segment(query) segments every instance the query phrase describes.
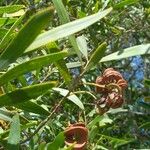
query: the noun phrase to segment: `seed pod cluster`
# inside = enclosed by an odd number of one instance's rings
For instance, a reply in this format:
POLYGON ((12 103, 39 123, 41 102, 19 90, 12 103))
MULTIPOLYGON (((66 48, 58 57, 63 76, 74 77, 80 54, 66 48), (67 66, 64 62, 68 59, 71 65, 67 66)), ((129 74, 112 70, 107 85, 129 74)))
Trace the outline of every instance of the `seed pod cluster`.
POLYGON ((109 110, 109 108, 113 108, 113 109, 121 107, 124 102, 123 96, 123 92, 126 87, 127 87, 127 83, 126 80, 124 80, 121 74, 113 69, 114 68, 109 68, 105 70, 102 76, 97 77, 96 82, 96 84, 100 85, 104 85, 105 87, 106 88, 100 87, 96 87, 96 92, 102 94, 102 97, 97 102, 97 106, 102 114, 109 110), (103 104, 105 106, 101 107, 99 106, 103 104))

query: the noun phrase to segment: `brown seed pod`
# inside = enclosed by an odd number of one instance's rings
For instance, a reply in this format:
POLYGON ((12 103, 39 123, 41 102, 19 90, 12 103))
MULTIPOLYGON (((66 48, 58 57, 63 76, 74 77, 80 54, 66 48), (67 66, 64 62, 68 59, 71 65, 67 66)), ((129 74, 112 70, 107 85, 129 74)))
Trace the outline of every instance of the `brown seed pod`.
POLYGON ((119 94, 115 92, 111 92, 113 93, 108 94, 106 101, 106 105, 107 107, 115 109, 121 107, 123 105, 124 101, 122 95, 119 94))
POLYGON ((86 128, 84 123, 77 123, 72 125, 71 125, 65 129, 64 133, 65 135, 65 144, 69 146, 70 146, 74 144, 73 150, 84 150, 86 146, 88 137, 88 132, 87 128, 86 128))

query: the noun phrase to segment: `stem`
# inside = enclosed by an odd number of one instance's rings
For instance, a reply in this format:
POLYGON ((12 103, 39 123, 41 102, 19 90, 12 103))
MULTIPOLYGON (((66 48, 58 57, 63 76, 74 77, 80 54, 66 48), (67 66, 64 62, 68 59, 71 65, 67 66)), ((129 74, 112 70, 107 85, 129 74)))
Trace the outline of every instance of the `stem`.
POLYGON ((102 88, 106 88, 105 85, 101 85, 94 83, 86 82, 85 84, 83 81, 83 84, 87 85, 96 86, 102 88))
POLYGON ((77 92, 73 92, 73 94, 87 94, 91 95, 94 99, 97 99, 97 97, 90 92, 88 91, 75 91, 77 92))

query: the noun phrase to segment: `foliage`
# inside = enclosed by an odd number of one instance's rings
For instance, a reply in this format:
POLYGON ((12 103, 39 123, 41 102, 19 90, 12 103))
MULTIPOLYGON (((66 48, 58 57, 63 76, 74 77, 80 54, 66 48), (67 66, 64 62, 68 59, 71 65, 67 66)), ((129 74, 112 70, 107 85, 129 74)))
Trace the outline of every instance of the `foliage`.
POLYGON ((150 51, 149 35, 150 13, 150 2, 147 0, 142 1, 134 0, 92 0, 88 1, 84 0, 79 1, 75 0, 24 0, 20 1, 16 0, 1 0, 0 3, 0 149, 32 149, 39 150, 50 149, 71 150, 74 145, 67 147, 65 144, 65 138, 64 131, 68 124, 78 122, 84 122, 88 129, 88 138, 87 149, 91 150, 128 149, 150 149, 150 97, 149 93, 150 79, 148 66, 150 67, 149 57, 150 51), (125 103, 121 108, 111 109, 102 115, 98 114, 96 108, 96 102, 104 95, 98 94, 95 90, 95 81, 98 76, 102 74, 105 69, 111 67, 121 72, 128 83, 128 87, 124 94, 125 103))

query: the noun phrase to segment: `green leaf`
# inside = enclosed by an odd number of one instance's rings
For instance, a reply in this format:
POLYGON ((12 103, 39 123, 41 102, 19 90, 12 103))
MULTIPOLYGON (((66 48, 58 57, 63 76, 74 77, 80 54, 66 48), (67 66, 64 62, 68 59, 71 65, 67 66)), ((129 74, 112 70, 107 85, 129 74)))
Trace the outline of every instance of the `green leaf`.
POLYGON ((0 119, 7 121, 10 121, 11 123, 12 119, 12 117, 11 119, 12 115, 12 114, 6 110, 2 108, 0 108, 0 119))
POLYGON ((25 8, 25 6, 23 5, 13 5, 11 6, 4 6, 0 7, 0 14, 7 13, 12 13, 20 10, 21 9, 25 8))
POLYGON ((145 85, 150 86, 150 80, 149 79, 145 79, 144 82, 145 85))
MULTIPOLYGON (((63 77, 66 83, 66 84, 70 84, 71 80, 71 77, 65 62, 65 60, 61 59, 62 60, 58 60, 58 61, 54 63, 55 65, 58 69, 58 70, 63 77)), ((56 52, 60 52, 60 50, 57 46, 55 42, 52 42, 46 45, 46 46, 49 52, 52 53, 56 52)))
POLYGON ((0 70, 5 68, 8 65, 17 59, 25 50, 35 39, 38 35, 39 33, 40 35, 41 30, 43 30, 49 22, 50 21, 50 17, 52 10, 53 9, 47 9, 38 13, 32 17, 31 18, 23 27, 19 32, 17 35, 11 42, 5 50, 0 56, 0 70))
POLYGON ((26 73, 30 71, 38 69, 45 65, 47 65, 53 62, 55 62, 63 58, 68 55, 67 51, 63 51, 61 52, 55 53, 44 56, 42 56, 32 59, 17 66, 16 66, 8 71, 4 74, 1 76, 0 77, 0 85, 4 84, 13 79, 21 75, 22 74, 26 73))
POLYGON ((62 132, 60 132, 57 136, 53 142, 48 144, 47 147, 48 150, 57 150, 63 145, 65 138, 64 133, 62 132))
POLYGON ((49 111, 46 110, 42 107, 34 102, 30 101, 26 102, 20 103, 16 105, 15 106, 15 107, 29 112, 42 115, 47 115, 45 116, 49 115, 49 111))
POLYGON ((13 23, 18 19, 14 18, 0 18, 0 27, 4 25, 8 25, 13 23))
MULTIPOLYGON (((61 22, 63 23, 61 24, 64 24, 70 22, 69 16, 66 10, 64 5, 63 4, 62 0, 52 0, 56 9, 61 22)), ((81 54, 77 44, 76 39, 74 35, 71 35, 68 37, 70 42, 75 50, 80 60, 81 60, 81 54)))
POLYGON ((90 59, 85 67, 84 72, 88 71, 89 70, 97 64, 101 59, 103 57, 106 50, 107 45, 106 42, 103 42, 102 44, 98 46, 98 47, 91 56, 90 59))
POLYGON ((139 0, 124 0, 114 6, 113 8, 117 9, 120 8, 125 7, 123 6, 131 5, 135 3, 139 2, 139 0))
POLYGON ((8 139, 7 150, 19 150, 20 135, 20 125, 19 116, 17 113, 13 118, 13 120, 11 124, 10 131, 8 139))
POLYGON ((36 39, 26 50, 26 52, 31 51, 37 48, 47 44, 50 42, 55 41, 61 38, 63 38, 75 33, 84 29, 96 22, 103 18, 104 17, 112 11, 112 8, 109 8, 103 11, 100 11, 97 13, 87 17, 73 21, 69 23, 62 25, 51 30, 46 32, 39 35, 36 39))
POLYGON ((86 40, 84 36, 82 36, 84 35, 80 36, 77 38, 77 42, 79 49, 86 59, 87 61, 88 59, 88 49, 86 40))
POLYGON ((22 88, 14 90, 14 91, 4 94, 0 95, 0 107, 5 106, 12 106, 17 104, 20 103, 27 101, 31 99, 37 98, 39 96, 43 94, 50 89, 56 85, 56 82, 45 82, 47 83, 38 84, 22 88))
MULTIPOLYGON (((76 95, 71 93, 70 96, 67 97, 67 99, 68 99, 78 106, 80 108, 83 110, 84 110, 84 106, 82 102, 80 100, 76 95)), ((65 89, 61 88, 53 88, 53 90, 59 92, 60 94, 61 95, 65 97, 68 93, 69 91, 65 89)))
POLYGON ((104 62, 108 61, 117 60, 125 58, 139 55, 150 54, 150 44, 141 44, 143 45, 139 45, 127 48, 121 51, 116 51, 118 52, 113 53, 102 58, 100 62, 104 62))
POLYGON ((4 46, 4 45, 8 44, 10 35, 11 35, 13 31, 21 22, 24 16, 21 16, 12 26, 8 31, 3 38, 0 43, 0 52, 1 52, 4 46))

